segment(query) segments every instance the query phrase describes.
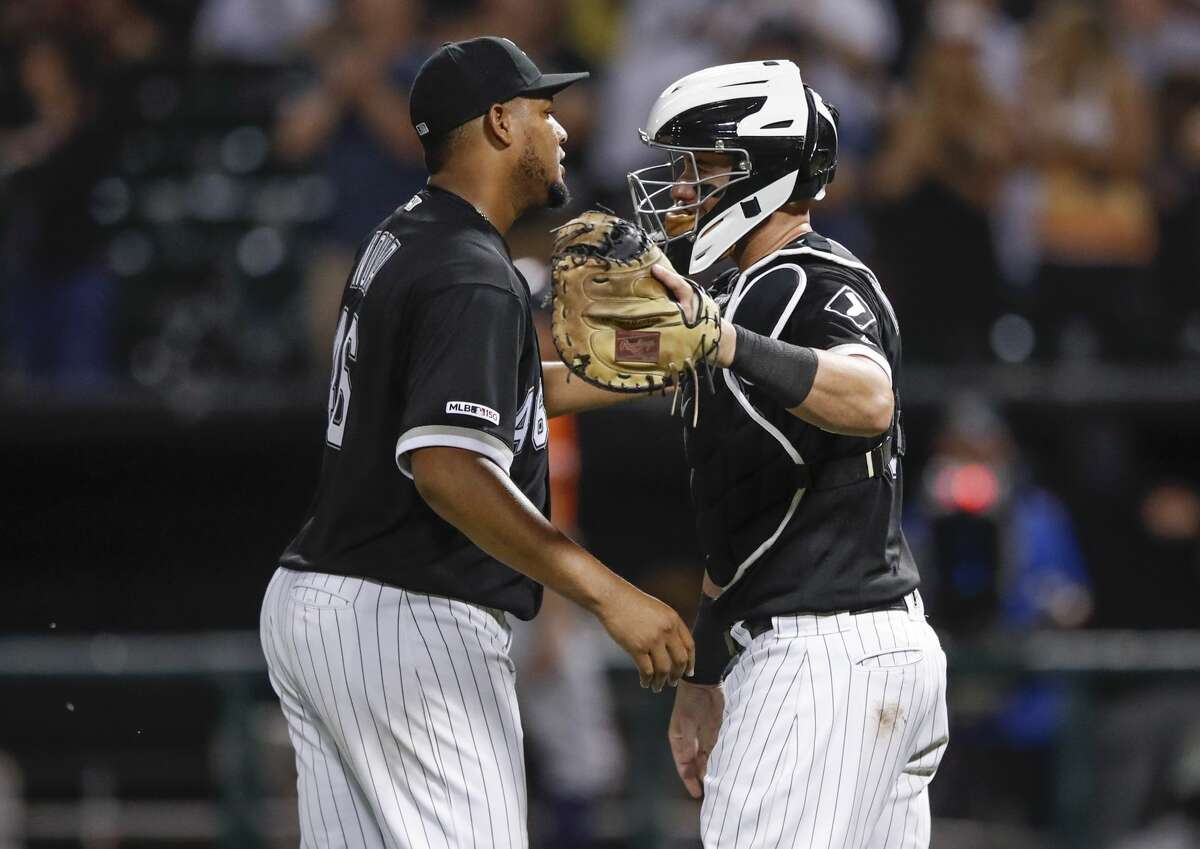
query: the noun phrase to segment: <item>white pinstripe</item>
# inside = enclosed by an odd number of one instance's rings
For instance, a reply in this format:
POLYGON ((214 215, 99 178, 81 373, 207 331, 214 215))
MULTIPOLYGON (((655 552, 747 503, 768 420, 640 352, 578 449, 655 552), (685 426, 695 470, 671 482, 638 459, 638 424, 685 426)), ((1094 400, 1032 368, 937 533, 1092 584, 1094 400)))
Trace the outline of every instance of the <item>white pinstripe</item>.
POLYGON ((744 648, 723 684, 726 700, 720 735, 710 758, 701 815, 704 849, 927 849, 930 831, 927 786, 938 766, 947 741, 945 697, 945 656, 914 592, 907 611, 774 617, 774 629, 751 640, 743 634, 744 648))
POLYGON ((463 602, 412 593, 370 581, 279 568, 270 582, 262 608, 260 633, 272 685, 279 697, 296 755, 302 849, 527 849, 526 798, 521 729, 514 689, 515 673, 508 655, 511 634, 499 615, 463 602))

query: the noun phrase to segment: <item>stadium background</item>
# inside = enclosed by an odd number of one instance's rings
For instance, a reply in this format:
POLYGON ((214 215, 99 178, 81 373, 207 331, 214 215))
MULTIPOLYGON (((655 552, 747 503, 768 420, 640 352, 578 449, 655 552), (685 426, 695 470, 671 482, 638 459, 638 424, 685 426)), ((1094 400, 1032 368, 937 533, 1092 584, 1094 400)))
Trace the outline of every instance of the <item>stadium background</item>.
MULTIPOLYGON (((5 0, 0 11, 0 455, 5 491, 0 536, 4 613, 0 627, 0 847, 295 846, 291 753, 256 650, 256 610, 276 556, 298 526, 318 470, 333 312, 357 239, 424 182, 423 162, 405 113, 405 86, 433 45, 482 33, 509 35, 545 68, 594 72, 559 98, 576 211, 598 201, 627 214, 624 173, 646 161, 634 131, 665 84, 702 66, 745 58, 789 58, 842 113, 840 169, 814 224, 873 264, 896 305, 906 342, 903 393, 910 441, 906 519, 935 621, 951 656, 952 744, 933 792, 936 847, 1200 847, 1200 497, 1200 7, 1192 0, 429 0, 5 0)), ((556 604, 519 638, 536 847, 696 847, 696 812, 675 779, 663 737, 671 699, 639 691, 632 671, 572 609, 556 604)), ((681 451, 631 456, 629 433, 681 444, 663 401, 554 422, 555 517, 619 571, 690 615, 699 576, 681 451), (646 517, 631 527, 612 514, 616 503, 646 517)), ((533 286, 544 285, 549 230, 564 213, 522 221, 509 238, 533 286)))

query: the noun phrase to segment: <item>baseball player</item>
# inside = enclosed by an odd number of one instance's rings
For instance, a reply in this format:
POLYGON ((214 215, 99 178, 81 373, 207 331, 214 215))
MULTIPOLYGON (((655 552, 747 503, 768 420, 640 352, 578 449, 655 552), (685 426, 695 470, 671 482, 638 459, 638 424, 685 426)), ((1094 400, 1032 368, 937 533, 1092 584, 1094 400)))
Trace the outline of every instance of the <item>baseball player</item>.
POLYGON ((565 366, 541 363, 527 285, 510 260, 503 234, 523 212, 566 202, 561 161, 566 133, 554 118, 552 96, 584 74, 544 74, 509 40, 487 37, 444 45, 423 65, 411 88, 410 114, 431 171, 430 182, 364 239, 345 289, 335 338, 322 471, 310 515, 282 557, 262 603, 261 636, 272 684, 281 702, 297 757, 301 846, 448 849, 527 846, 524 764, 507 617, 530 618, 538 611, 544 583, 592 612, 633 659, 646 686, 675 684, 694 662, 690 632, 671 609, 620 579, 548 523, 547 417, 610 402, 613 396, 577 381, 567 383, 565 366))
MULTIPOLYGON (((891 306, 872 272, 845 248, 811 229, 810 210, 835 175, 838 112, 805 83, 791 61, 760 61, 708 68, 671 84, 653 105, 642 140, 668 157, 668 163, 629 174, 636 212, 649 231, 694 274, 729 256, 737 266, 715 286, 723 312, 714 398, 705 397, 697 424, 684 433, 699 535, 706 557, 701 610, 693 630, 697 654, 696 676, 680 684, 668 734, 678 773, 692 796, 702 796, 701 829, 706 849, 788 846, 827 849, 927 847, 931 835, 927 788, 947 743, 944 652, 923 614, 917 570, 900 526, 904 442, 899 405, 900 331, 891 306)), ((654 272, 682 304, 695 298, 685 280, 659 265, 654 272)))

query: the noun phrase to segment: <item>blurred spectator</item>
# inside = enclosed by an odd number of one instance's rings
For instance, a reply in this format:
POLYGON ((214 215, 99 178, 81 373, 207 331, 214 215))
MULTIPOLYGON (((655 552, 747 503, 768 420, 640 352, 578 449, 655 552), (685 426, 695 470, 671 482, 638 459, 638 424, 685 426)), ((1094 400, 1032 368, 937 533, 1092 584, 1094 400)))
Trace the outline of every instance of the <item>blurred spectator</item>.
POLYGON ((183 66, 166 29, 159 20, 149 15, 137 0, 95 0, 82 7, 76 23, 83 28, 92 47, 98 53, 106 114, 115 135, 120 136, 141 125, 158 123, 166 119, 178 104, 179 96, 178 76, 182 76, 183 66))
POLYGON ((685 75, 728 60, 729 53, 721 49, 717 22, 723 4, 716 0, 632 0, 626 4, 618 51, 613 55, 598 103, 598 113, 602 119, 596 128, 588 169, 603 201, 621 214, 628 214, 629 203, 625 179, 627 173, 654 160, 638 137, 638 129, 644 126, 652 103, 668 84, 685 75))
MULTIPOLYGON (((1195 482, 1172 476, 1163 476, 1154 480, 1141 494, 1136 517, 1138 525, 1125 552, 1125 568, 1116 574, 1104 622, 1112 627, 1145 630, 1200 629, 1200 609, 1195 602, 1200 596, 1200 489, 1195 482)), ((1186 688, 1177 684, 1153 688, 1148 692, 1135 694, 1129 701, 1132 721, 1143 724, 1152 704, 1172 713, 1176 721, 1163 723, 1171 728, 1173 736, 1179 729, 1178 719, 1195 717, 1194 709, 1200 694, 1194 684, 1186 688)), ((1160 765, 1164 764, 1167 753, 1176 751, 1177 737, 1171 736, 1169 743, 1154 747, 1144 746, 1142 756, 1152 758, 1160 765)), ((1126 747, 1137 748, 1130 732, 1123 735, 1126 747)), ((1132 755, 1127 753, 1113 763, 1128 763, 1132 755)), ((1145 736, 1160 733, 1154 729, 1145 729, 1145 736)))
POLYGON ((1118 849, 1200 849, 1200 725, 1197 721, 1195 707, 1200 700, 1200 688, 1192 681, 1179 680, 1155 682, 1142 681, 1105 705, 1097 717, 1094 735, 1097 745, 1095 759, 1097 794, 1095 801, 1095 833, 1108 838, 1101 845, 1118 849))
POLYGON ((1156 264, 1155 282, 1158 286, 1158 296, 1164 305, 1165 334, 1173 349, 1194 359, 1200 357, 1200 240, 1200 144, 1200 67, 1192 71, 1174 74, 1165 81, 1161 97, 1163 138, 1162 154, 1159 160, 1157 185, 1161 212, 1161 245, 1156 264))
MULTIPOLYGON (((1195 708, 1200 701, 1200 684, 1185 678, 1136 680, 1119 690, 1097 719, 1096 741, 1097 833, 1119 837, 1140 826, 1140 832, 1116 843, 1122 849, 1196 849, 1200 844, 1200 782, 1197 778, 1198 733, 1195 708)), ((1154 477, 1140 494, 1132 512, 1136 526, 1117 547, 1116 558, 1122 565, 1108 577, 1110 585, 1101 602, 1105 626, 1143 631, 1200 629, 1200 508, 1200 486, 1173 474, 1154 477)), ((1147 646, 1154 647, 1153 638, 1148 635, 1147 646)))
POLYGON ((1200 849, 1200 723, 1185 715, 1179 714, 1169 718, 1176 729, 1183 722, 1183 733, 1174 735, 1174 744, 1164 761, 1161 780, 1163 801, 1161 808, 1146 827, 1115 844, 1115 849, 1200 849))
POLYGON ((746 44, 739 52, 747 59, 788 58, 796 63, 805 82, 817 89, 825 100, 839 106, 839 181, 843 180, 843 155, 862 156, 873 146, 889 68, 899 48, 899 28, 893 5, 889 0, 814 0, 799 4, 781 3, 776 0, 761 0, 745 4, 726 4, 723 13, 726 43, 730 43, 730 33, 742 33, 732 45, 746 44))
POLYGON ((840 16, 829 2, 788 10, 786 14, 761 21, 750 36, 741 60, 789 59, 797 65, 804 80, 839 110, 837 179, 829 187, 818 208, 817 226, 821 233, 844 243, 857 252, 867 253, 870 246, 867 222, 859 199, 862 163, 875 146, 880 109, 887 78, 887 67, 896 50, 898 35, 890 4, 868 1, 842 4, 840 16))
POLYGON ((869 256, 874 244, 862 202, 863 168, 877 147, 884 103, 888 85, 888 69, 898 53, 900 33, 893 3, 888 0, 821 0, 799 5, 791 15, 805 37, 797 46, 801 53, 794 57, 805 81, 839 109, 837 177, 818 206, 816 227, 822 234, 846 243, 854 252, 869 256))
POLYGON ((905 349, 909 357, 950 363, 988 358, 988 328, 1000 310, 1000 272, 993 244, 990 212, 1013 157, 1012 133, 1005 107, 983 76, 981 32, 961 25, 957 1, 935 6, 928 43, 917 57, 911 87, 897 97, 885 142, 868 181, 877 205, 877 254, 882 276, 907 331, 905 349))
POLYGON ((305 297, 313 363, 319 369, 326 366, 327 350, 344 282, 361 236, 422 186, 426 177, 421 146, 408 118, 407 89, 428 52, 427 46, 415 37, 418 9, 414 0, 345 0, 341 12, 310 48, 313 70, 309 86, 282 105, 276 128, 276 147, 283 159, 297 163, 313 161, 328 180, 335 195, 334 205, 306 264, 305 297))
POLYGON ((841 161, 843 152, 853 157, 865 156, 873 147, 882 108, 887 71, 896 56, 899 45, 899 29, 893 5, 889 0, 816 0, 793 6, 783 22, 768 18, 759 24, 760 31, 773 27, 782 35, 794 30, 800 34, 794 45, 800 52, 794 58, 804 79, 821 93, 824 99, 838 106, 841 114, 838 127, 839 159, 838 180, 843 178, 841 161))
POLYGON ((929 602, 940 628, 963 637, 1000 631, 1021 632, 1043 627, 1074 628, 1086 622, 1092 609, 1090 581, 1066 508, 1055 496, 1037 485, 1022 460, 1010 431, 997 412, 981 399, 968 396, 953 403, 935 440, 935 452, 926 467, 921 491, 910 519, 926 556, 921 561, 930 578, 929 602))
POLYGON ((161 56, 166 46, 167 37, 161 25, 135 0, 89 0, 83 8, 82 21, 87 25, 96 41, 98 48, 104 51, 109 59, 119 65, 133 65, 149 63, 161 56))
POLYGON ((113 282, 105 264, 103 234, 89 212, 92 188, 112 162, 114 137, 101 104, 94 59, 85 45, 62 38, 46 37, 29 42, 19 53, 19 80, 33 116, 17 129, 0 133, 0 184, 6 212, 0 247, 0 272, 3 276, 9 367, 20 375, 71 389, 93 388, 110 376, 113 282))
POLYGON ((1138 525, 1126 547, 1125 567, 1113 577, 1105 612, 1105 621, 1109 626, 1145 629, 1200 628, 1200 609, 1195 601, 1200 597, 1200 491, 1193 482, 1171 477, 1158 479, 1145 490, 1136 508, 1138 525))
POLYGON ((605 634, 573 604, 548 590, 538 617, 530 623, 514 622, 514 658, 518 671, 518 692, 532 770, 531 796, 542 808, 529 822, 536 844, 547 849, 588 849, 599 845, 597 812, 600 802, 618 790, 624 774, 623 744, 616 727, 613 699, 607 676, 608 657, 605 634))
POLYGON ((26 827, 27 810, 23 795, 25 779, 20 762, 6 751, 0 751, 0 849, 18 849, 24 844, 23 833, 26 827))
MULTIPOLYGON (((596 813, 597 802, 617 790, 623 774, 624 758, 622 743, 616 729, 613 700, 607 676, 609 649, 604 631, 581 610, 552 591, 546 591, 541 613, 531 622, 514 622, 514 655, 518 670, 518 694, 533 767, 533 797, 544 805, 542 813, 530 818, 535 843, 546 849, 587 849, 598 845, 596 813)), ((550 471, 552 522, 566 533, 578 539, 578 484, 581 468, 575 417, 569 416, 550 419, 550 471)), ((536 314, 542 351, 553 350, 547 313, 536 314)))
MULTIPOLYGON (((1067 510, 1056 497, 1034 483, 1008 428, 996 412, 979 398, 963 398, 953 404, 935 441, 935 453, 926 468, 918 498, 907 524, 922 567, 923 588, 940 633, 954 641, 997 640, 1038 629, 1080 627, 1092 612, 1091 582, 1067 510)), ((952 775, 959 769, 971 769, 971 783, 951 782, 941 791, 943 803, 958 814, 989 819, 998 817, 1044 827, 1050 820, 1053 745, 1067 710, 1066 695, 1058 683, 1037 680, 1015 686, 999 686, 971 678, 954 693, 951 714, 958 751, 946 761, 952 775), (1016 773, 1030 778, 1016 785, 1008 778, 1016 773)))
POLYGON ((1173 73, 1194 69, 1200 55, 1200 11, 1191 0, 1107 0, 1107 13, 1122 51, 1141 79, 1154 86, 1173 73))
POLYGON ((193 42, 196 54, 202 58, 234 59, 249 62, 271 63, 284 61, 291 55, 301 38, 326 22, 332 12, 333 0, 205 0, 197 15, 193 31, 193 42))
POLYGON ((977 57, 985 82, 991 89, 993 94, 1011 108, 1019 104, 1023 86, 1025 33, 1021 25, 1007 15, 1001 0, 942 0, 931 7, 928 23, 931 30, 944 39, 974 42, 978 51, 977 57))
POLYGON ((1145 180, 1153 150, 1154 116, 1150 95, 1118 50, 1098 10, 1086 3, 1064 2, 1044 5, 1031 28, 1028 96, 1024 106, 1023 143, 1040 180, 1039 234, 1041 265, 1036 286, 1043 354, 1074 359, 1145 356, 1155 334, 1149 324, 1146 271, 1156 248, 1156 222, 1145 180))

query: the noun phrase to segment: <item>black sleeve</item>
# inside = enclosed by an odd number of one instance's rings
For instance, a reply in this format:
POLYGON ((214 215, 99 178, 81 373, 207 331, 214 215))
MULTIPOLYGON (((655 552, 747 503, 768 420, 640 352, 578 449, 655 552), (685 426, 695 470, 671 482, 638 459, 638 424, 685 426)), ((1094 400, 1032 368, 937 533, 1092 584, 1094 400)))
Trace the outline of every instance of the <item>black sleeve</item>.
POLYGON ((694 674, 690 679, 691 683, 702 685, 715 685, 721 682, 724 672, 730 661, 730 653, 724 638, 728 630, 720 625, 713 610, 714 599, 702 595, 692 630, 695 652, 694 674))
POLYGON ((458 284, 424 299, 405 329, 410 335, 405 373, 398 376, 405 405, 395 455, 401 471, 411 476, 408 453, 415 449, 432 446, 458 447, 478 452, 508 472, 512 462, 520 358, 524 333, 528 332, 526 309, 516 294, 487 284, 458 284))
POLYGON ((779 338, 793 344, 847 354, 855 354, 872 359, 891 377, 892 369, 884 342, 884 323, 890 320, 885 307, 870 290, 870 285, 849 274, 838 274, 822 269, 807 273, 802 295, 779 338))

